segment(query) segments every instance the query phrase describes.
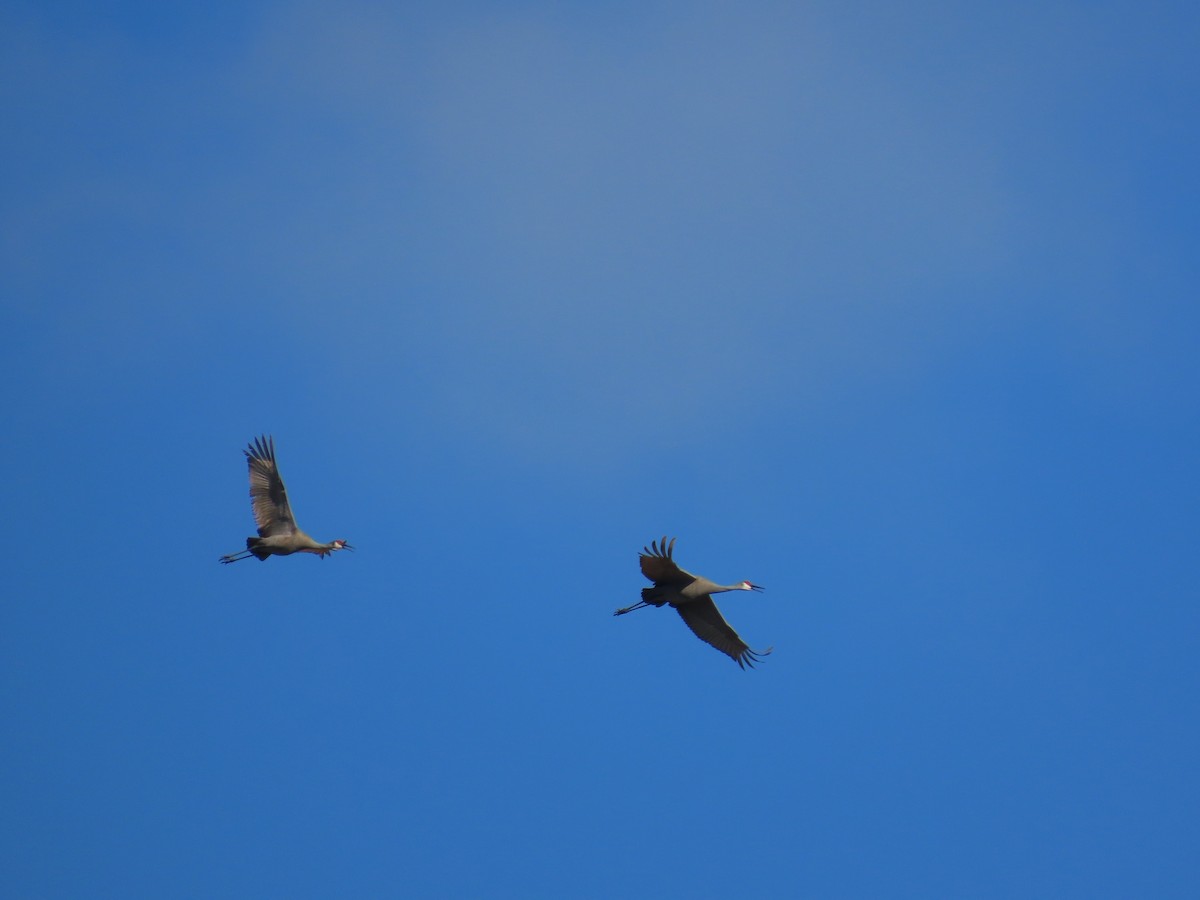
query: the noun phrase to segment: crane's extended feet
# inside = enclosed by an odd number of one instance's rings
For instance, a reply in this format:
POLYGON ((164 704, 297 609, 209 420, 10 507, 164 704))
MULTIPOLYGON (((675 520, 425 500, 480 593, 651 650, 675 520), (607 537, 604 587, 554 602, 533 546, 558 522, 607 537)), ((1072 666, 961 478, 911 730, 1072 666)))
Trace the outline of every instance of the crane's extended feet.
POLYGON ((619 616, 643 607, 650 605, 646 601, 642 601, 629 607, 619 609, 614 612, 614 616, 619 616))

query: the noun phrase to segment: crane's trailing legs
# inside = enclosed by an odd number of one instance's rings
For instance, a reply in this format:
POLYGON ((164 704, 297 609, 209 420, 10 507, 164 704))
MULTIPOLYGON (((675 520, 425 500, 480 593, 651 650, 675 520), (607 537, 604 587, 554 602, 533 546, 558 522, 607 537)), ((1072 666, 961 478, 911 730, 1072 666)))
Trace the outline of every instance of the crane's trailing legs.
POLYGON ((228 554, 220 557, 220 563, 227 564, 254 556, 261 560, 265 560, 271 553, 264 548, 256 551, 256 547, 262 543, 262 538, 250 537, 246 539, 246 549, 233 554, 228 554))
POLYGON ((614 612, 614 616, 622 615, 636 610, 642 608, 653 605, 644 600, 638 603, 628 607, 619 609, 614 612))

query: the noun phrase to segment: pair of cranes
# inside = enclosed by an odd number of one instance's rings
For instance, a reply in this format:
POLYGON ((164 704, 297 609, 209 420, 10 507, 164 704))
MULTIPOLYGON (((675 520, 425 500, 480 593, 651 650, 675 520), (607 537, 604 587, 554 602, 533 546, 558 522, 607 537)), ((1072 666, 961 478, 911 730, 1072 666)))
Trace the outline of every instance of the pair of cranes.
MULTIPOLYGON (((675 609, 692 632, 699 638, 733 659, 740 667, 753 666, 772 650, 753 651, 724 619, 711 596, 715 593, 739 590, 762 591, 762 587, 747 581, 724 586, 683 570, 673 560, 674 538, 668 543, 665 536, 659 541, 654 541, 639 554, 640 569, 653 586, 641 589, 641 602, 615 611, 614 615, 620 616, 641 608, 669 605, 675 609)), ((251 502, 259 536, 246 538, 246 550, 220 557, 220 562, 227 564, 254 556, 262 562, 272 555, 284 556, 299 552, 312 553, 322 557, 337 551, 355 549, 342 539, 320 544, 297 526, 276 461, 273 437, 257 437, 243 452, 248 461, 251 502)))

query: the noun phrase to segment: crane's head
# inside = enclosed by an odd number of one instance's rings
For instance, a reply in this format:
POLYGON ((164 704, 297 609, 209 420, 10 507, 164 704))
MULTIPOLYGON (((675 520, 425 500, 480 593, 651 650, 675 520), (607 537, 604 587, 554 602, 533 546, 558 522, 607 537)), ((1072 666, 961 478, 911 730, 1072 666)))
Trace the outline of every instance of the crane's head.
POLYGON ((749 590, 761 592, 765 589, 761 586, 757 585, 747 581, 743 581, 739 587, 743 590, 749 590))
POLYGON ((355 549, 344 540, 339 539, 332 542, 331 550, 353 550, 355 549))

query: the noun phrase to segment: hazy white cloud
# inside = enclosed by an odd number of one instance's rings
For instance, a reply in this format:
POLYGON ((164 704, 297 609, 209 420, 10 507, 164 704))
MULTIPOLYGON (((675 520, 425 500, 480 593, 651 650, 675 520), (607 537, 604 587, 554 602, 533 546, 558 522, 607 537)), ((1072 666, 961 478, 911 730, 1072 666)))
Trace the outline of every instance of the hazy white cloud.
MULTIPOLYGON (((778 399, 761 387, 784 382, 792 395, 831 389, 831 372, 894 359, 895 342, 918 341, 928 315, 963 298, 947 290, 958 280, 1004 264, 1011 225, 1001 177, 988 151, 897 86, 860 69, 821 20, 798 13, 759 17, 715 6, 685 21, 647 15, 619 39, 592 37, 586 23, 541 19, 516 13, 461 22, 407 23, 378 8, 356 8, 344 18, 314 7, 272 25, 252 61, 278 73, 285 106, 317 111, 361 138, 352 166, 340 167, 311 201, 336 206, 332 191, 369 198, 365 214, 341 235, 384 251, 381 233, 405 234, 426 253, 415 259, 410 244, 391 247, 406 263, 380 258, 360 261, 394 277, 392 297, 378 297, 383 335, 391 314, 407 329, 405 278, 417 278, 439 312, 421 318, 440 351, 425 362, 429 388, 443 392, 460 417, 535 444, 586 441, 588 432, 635 428, 649 441, 677 441, 682 422, 778 399)), ((328 265, 330 241, 315 234, 300 268, 328 265)))
MULTIPOLYGON (((95 218, 95 183, 121 186, 107 210, 119 217, 132 196, 141 210, 114 259, 134 266, 151 234, 158 252, 199 273, 195 285, 173 286, 141 270, 119 304, 160 311, 141 321, 163 325, 157 295, 205 296, 215 318, 232 316, 248 301, 294 341, 386 392, 390 360, 403 360, 392 380, 418 378, 427 411, 511 446, 553 453, 616 453, 634 432, 641 444, 676 445, 695 421, 817 406, 846 389, 916 367, 947 340, 1023 312, 1027 301, 1001 289, 1016 267, 1028 263, 1047 210, 1015 178, 1002 126, 985 126, 953 87, 940 93, 871 53, 878 42, 817 7, 706 4, 681 17, 650 9, 597 33, 587 19, 514 10, 460 17, 367 4, 278 6, 261 18, 239 49, 147 86, 144 68, 103 41, 89 55, 107 85, 108 107, 125 111, 114 134, 85 133, 84 153, 60 166, 54 186, 7 207, 2 222, 8 252, 27 268, 49 270, 71 223, 95 218)), ((31 70, 54 71, 70 48, 42 44, 31 70)), ((1052 227, 1065 232, 1084 214, 1067 208, 1052 227)), ((64 86, 44 88, 65 105, 79 73, 64 86)), ((1115 235, 1102 218, 1090 224, 1101 241, 1115 235)), ((65 141, 65 126, 43 122, 44 133, 65 141)), ((128 314, 133 343, 147 336, 128 314)))

